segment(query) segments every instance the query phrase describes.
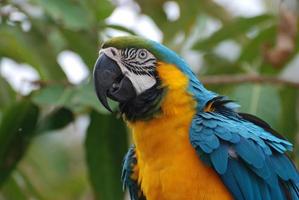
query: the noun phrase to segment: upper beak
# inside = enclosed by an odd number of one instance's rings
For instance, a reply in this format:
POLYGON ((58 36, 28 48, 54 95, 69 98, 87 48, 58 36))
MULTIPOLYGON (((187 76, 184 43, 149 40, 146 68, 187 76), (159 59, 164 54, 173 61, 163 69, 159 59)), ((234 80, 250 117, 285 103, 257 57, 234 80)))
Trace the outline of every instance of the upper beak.
POLYGON ((94 71, 94 82, 96 93, 98 98, 105 108, 112 112, 112 110, 108 104, 107 97, 117 101, 123 103, 132 99, 136 96, 136 92, 134 87, 129 78, 123 75, 121 70, 117 63, 112 59, 107 56, 104 53, 100 55, 95 64, 94 71))

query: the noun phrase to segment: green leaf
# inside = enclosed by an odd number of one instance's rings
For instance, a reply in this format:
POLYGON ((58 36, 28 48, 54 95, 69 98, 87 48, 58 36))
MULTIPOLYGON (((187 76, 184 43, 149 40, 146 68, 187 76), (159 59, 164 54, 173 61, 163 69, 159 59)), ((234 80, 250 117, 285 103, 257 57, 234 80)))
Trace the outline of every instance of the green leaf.
POLYGON ((273 24, 273 26, 268 27, 258 33, 258 35, 253 38, 248 40, 247 44, 244 45, 241 53, 238 60, 240 60, 237 62, 242 62, 246 61, 247 62, 251 62, 255 60, 253 59, 260 58, 263 52, 262 51, 263 45, 270 44, 272 43, 275 37, 276 33, 276 28, 273 24))
MULTIPOLYGON (((37 91, 33 94, 32 99, 36 104, 43 106, 51 106, 66 107, 70 109, 76 113, 80 113, 92 109, 96 110, 101 113, 109 113, 99 102, 95 94, 94 89, 91 83, 85 84, 85 83, 78 86, 66 86, 57 84, 51 85, 41 89, 42 90, 37 91)), ((111 104, 113 109, 115 108, 115 104, 111 104)))
POLYGON ((279 121, 278 123, 279 127, 279 131, 290 141, 294 144, 296 143, 296 134, 298 129, 297 110, 298 94, 298 90, 294 88, 281 88, 279 92, 279 96, 281 103, 281 113, 279 116, 279 121))
POLYGON ((244 18, 242 17, 234 19, 232 22, 225 25, 209 37, 205 39, 199 41, 194 45, 194 49, 206 51, 211 49, 221 42, 228 39, 232 39, 236 40, 239 36, 243 35, 249 31, 253 30, 253 28, 257 28, 261 26, 269 25, 269 24, 273 23, 273 16, 265 15, 261 15, 259 16, 248 18, 244 18))
MULTIPOLYGON (((227 11, 225 7, 221 6, 215 2, 213 1, 205 1, 205 0, 200 2, 201 5, 198 7, 202 10, 200 11, 203 12, 210 16, 219 20, 224 24, 229 23, 232 17, 229 11, 227 11)), ((195 4, 191 5, 189 3, 189 6, 193 6, 195 4)))
POLYGON ((6 199, 26 200, 31 199, 36 199, 40 200, 44 199, 37 191, 28 179, 28 177, 23 173, 19 170, 17 168, 7 180, 1 189, 1 196, 2 196, 6 199))
POLYGON ((3 107, 7 106, 12 103, 15 102, 16 98, 16 97, 15 93, 11 87, 4 78, 0 75, 0 111, 3 107))
POLYGON ((2 196, 6 199, 26 200, 29 198, 24 192, 18 183, 16 177, 10 177, 5 184, 5 186, 4 184, 2 189, 1 187, 1 196, 2 196))
POLYGON ((52 84, 54 85, 50 85, 37 91, 33 94, 32 99, 36 104, 43 106, 58 106, 62 107, 68 104, 74 92, 72 88, 72 87, 65 86, 60 84, 52 84))
POLYGON ((231 97, 235 100, 241 105, 241 111, 249 113, 255 115, 259 117, 271 125, 276 130, 280 127, 278 126, 281 112, 279 93, 279 88, 268 85, 246 84, 243 85, 237 86, 231 97))
MULTIPOLYGON (((95 93, 94 86, 90 83, 85 84, 81 84, 81 85, 75 88, 75 93, 69 104, 69 106, 72 110, 77 111, 83 110, 83 109, 87 108, 91 108, 99 112, 100 113, 106 114, 109 113, 106 108, 103 107, 100 103, 95 93)), ((112 103, 111 104, 110 103, 111 107, 114 110, 116 107, 116 105, 112 103)))
POLYGON ((207 75, 226 74, 232 74, 241 73, 242 71, 240 67, 235 63, 234 63, 223 57, 213 53, 208 53, 204 55, 204 60, 205 62, 201 70, 200 74, 203 75, 207 75))
POLYGON ((85 143, 87 164, 89 172, 89 176, 94 192, 96 199, 103 199, 108 200, 123 199, 125 194, 122 191, 122 184, 120 180, 121 175, 122 161, 124 156, 127 149, 127 138, 126 128, 122 121, 115 118, 115 116, 109 115, 101 115, 96 112, 92 112, 91 116, 91 121, 87 131, 87 134, 85 143))
POLYGON ((74 121, 74 116, 70 109, 64 108, 59 108, 57 109, 56 109, 45 116, 39 121, 36 132, 38 134, 44 133, 46 132, 58 130, 63 128, 73 121, 74 121))
POLYGON ((40 6, 44 8, 45 10, 58 24, 61 23, 65 26, 70 29, 76 30, 81 29, 86 29, 90 28, 91 24, 90 13, 89 15, 89 10, 82 6, 82 4, 77 0, 50 0, 52 1, 46 0, 36 0, 36 2, 40 4, 40 6))
POLYGON ((65 29, 61 29, 61 32, 64 38, 67 43, 67 48, 75 52, 80 55, 83 60, 91 72, 93 68, 96 60, 98 56, 99 46, 100 48, 100 42, 98 38, 97 32, 91 31, 93 32, 81 31, 76 31, 76 32, 65 29))
POLYGON ((50 44, 51 44, 53 52, 58 55, 60 52, 66 49, 67 49, 67 42, 64 37, 60 30, 57 28, 52 28, 48 33, 48 39, 50 44))
POLYGON ((59 80, 65 79, 64 73, 58 64, 56 60, 56 56, 51 47, 47 42, 47 36, 39 31, 33 26, 29 32, 23 32, 19 27, 15 26, 14 27, 5 25, 0 25, 0 55, 13 59, 17 62, 21 62, 28 63, 38 71, 42 79, 59 80))
POLYGON ((97 21, 103 20, 110 16, 113 10, 114 10, 114 6, 112 5, 111 1, 105 0, 86 0, 84 1, 89 9, 89 12, 92 12, 95 17, 97 21))
POLYGON ((27 100, 24 100, 19 102, 15 103, 4 110, 0 126, 0 186, 5 181, 24 154, 27 147, 34 134, 35 129, 39 113, 38 107, 27 100))

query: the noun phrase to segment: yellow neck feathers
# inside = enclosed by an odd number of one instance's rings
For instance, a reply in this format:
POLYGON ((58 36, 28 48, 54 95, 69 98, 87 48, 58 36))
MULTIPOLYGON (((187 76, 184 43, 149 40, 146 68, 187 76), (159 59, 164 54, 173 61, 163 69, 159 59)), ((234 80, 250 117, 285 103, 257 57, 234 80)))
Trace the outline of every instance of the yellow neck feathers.
POLYGON ((162 112, 149 121, 140 121, 128 124, 133 130, 133 139, 137 149, 139 156, 147 160, 156 159, 158 155, 160 157, 167 153, 176 149, 179 142, 178 140, 189 140, 186 130, 179 130, 182 129, 186 129, 191 123, 191 121, 195 113, 195 102, 192 97, 187 91, 188 83, 187 77, 178 69, 174 66, 169 64, 159 63, 157 69, 160 78, 163 86, 167 88, 166 94, 161 105, 162 112))

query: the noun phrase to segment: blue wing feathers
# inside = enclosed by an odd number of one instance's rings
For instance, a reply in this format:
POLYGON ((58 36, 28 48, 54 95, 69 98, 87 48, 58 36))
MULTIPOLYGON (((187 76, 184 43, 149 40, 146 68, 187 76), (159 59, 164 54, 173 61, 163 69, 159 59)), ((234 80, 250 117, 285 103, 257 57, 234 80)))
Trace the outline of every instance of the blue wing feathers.
POLYGON ((259 199, 264 200, 269 200, 273 199, 282 200, 286 199, 299 200, 299 176, 297 171, 293 164, 284 153, 293 148, 290 142, 272 135, 271 133, 255 124, 238 117, 237 115, 227 116, 214 112, 199 112, 194 118, 190 130, 190 139, 191 143, 201 157, 213 167, 236 199, 253 200, 259 199))
POLYGON ((205 120, 203 121, 202 122, 205 127, 212 128, 216 128, 218 124, 216 120, 208 120, 210 121, 205 120))
POLYGON ((234 148, 237 154, 238 155, 247 163, 254 166, 256 168, 261 168, 264 164, 264 157, 260 154, 259 153, 252 141, 242 138, 240 142, 234 145, 234 148))
POLYGON ((287 186, 288 190, 289 188, 291 199, 295 199, 298 198, 299 194, 299 187, 298 183, 296 184, 292 183, 288 183, 287 186))
POLYGON ((231 159, 230 161, 230 165, 232 172, 233 170, 233 175, 237 182, 240 186, 240 188, 242 195, 246 199, 250 200, 254 200, 254 193, 252 185, 251 176, 252 175, 248 174, 249 171, 245 169, 245 167, 241 164, 236 161, 237 160, 231 159))
POLYGON ((220 174, 221 174, 225 173, 227 169, 228 157, 228 149, 227 145, 223 144, 224 145, 219 146, 219 148, 218 148, 211 153, 210 158, 212 163, 215 168, 216 171, 220 174))
POLYGON ((279 154, 271 156, 271 162, 274 170, 278 175, 280 178, 286 181, 291 180, 297 182, 299 181, 298 174, 294 166, 291 162, 285 155, 281 154, 279 154))
POLYGON ((224 140, 227 141, 232 141, 230 142, 234 143, 238 142, 240 138, 238 137, 236 140, 236 138, 234 139, 232 138, 237 136, 237 135, 232 136, 234 135, 229 131, 224 129, 224 128, 217 126, 215 129, 215 133, 219 138, 224 140))
POLYGON ((145 197, 144 197, 140 188, 137 180, 132 179, 132 177, 131 177, 134 172, 133 170, 134 167, 137 163, 137 159, 135 153, 135 147, 133 146, 131 146, 128 151, 124 159, 122 174, 121 179, 123 183, 123 189, 126 189, 126 187, 129 191, 130 199, 133 200, 145 200, 145 197))
POLYGON ((224 175, 221 176, 222 180, 225 184, 227 186, 228 186, 232 194, 236 199, 241 200, 245 200, 245 198, 242 193, 241 191, 240 184, 238 184, 237 180, 236 180, 232 170, 227 170, 224 175))
POLYGON ((268 185, 266 185, 266 183, 261 180, 256 181, 258 182, 258 187, 260 187, 261 194, 261 198, 262 200, 267 199, 265 200, 270 199, 271 199, 271 196, 270 191, 268 185))

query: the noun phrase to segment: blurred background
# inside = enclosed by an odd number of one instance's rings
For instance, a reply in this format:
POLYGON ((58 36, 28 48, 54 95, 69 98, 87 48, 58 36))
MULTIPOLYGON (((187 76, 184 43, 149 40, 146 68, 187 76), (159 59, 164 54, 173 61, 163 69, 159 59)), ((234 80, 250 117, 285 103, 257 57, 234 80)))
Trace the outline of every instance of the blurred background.
POLYGON ((298 134, 299 45, 298 22, 299 3, 295 0, 276 1, 272 0, 185 0, 170 1, 158 0, 0 0, 0 200, 30 200, 74 199, 121 200, 126 196, 122 191, 120 177, 122 160, 130 142, 130 137, 124 124, 106 111, 99 103, 94 94, 91 77, 92 69, 102 42, 111 37, 130 34, 143 36, 163 43, 179 53, 192 67, 207 87, 223 95, 227 95, 242 105, 240 110, 259 116, 270 124, 294 144, 294 151, 290 157, 299 163, 298 134))

